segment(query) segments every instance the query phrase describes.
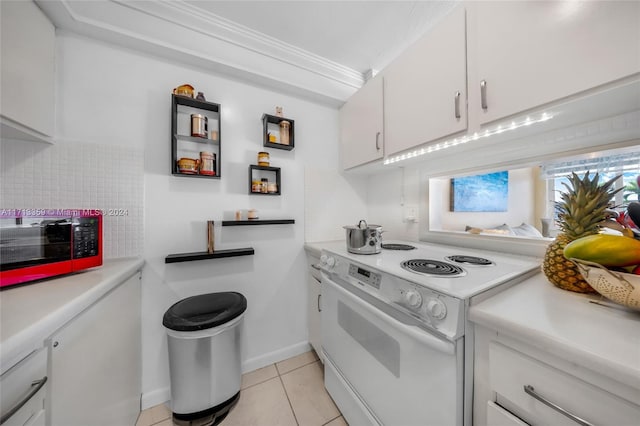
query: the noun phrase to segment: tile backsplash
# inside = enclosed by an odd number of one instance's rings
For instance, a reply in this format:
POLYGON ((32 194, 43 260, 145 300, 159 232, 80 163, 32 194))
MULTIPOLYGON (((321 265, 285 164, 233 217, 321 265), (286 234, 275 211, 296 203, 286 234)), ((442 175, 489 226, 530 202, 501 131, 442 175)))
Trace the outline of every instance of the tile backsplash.
POLYGON ((0 208, 11 209, 66 208, 101 209, 104 216, 104 258, 139 256, 143 255, 144 219, 144 155, 142 150, 123 146, 76 142, 57 142, 53 145, 11 140, 0 140, 0 208))

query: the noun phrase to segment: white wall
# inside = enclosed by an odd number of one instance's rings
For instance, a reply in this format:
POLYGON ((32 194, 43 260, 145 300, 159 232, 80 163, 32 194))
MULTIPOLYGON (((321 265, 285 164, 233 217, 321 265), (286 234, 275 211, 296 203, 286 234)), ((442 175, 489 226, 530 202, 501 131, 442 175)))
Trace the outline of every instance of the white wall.
MULTIPOLYGON (((167 400, 169 383, 166 338, 161 322, 164 311, 175 301, 194 294, 230 290, 241 291, 248 299, 243 340, 243 369, 247 371, 308 350, 307 336, 304 237, 305 230, 323 240, 314 223, 304 223, 305 166, 337 172, 338 110, 217 76, 208 72, 70 35, 63 34, 58 37, 58 72, 60 76, 58 99, 58 137, 95 143, 136 147, 144 151, 144 257, 146 262, 143 273, 143 407, 167 400), (222 104, 222 180, 194 179, 170 176, 170 93, 173 88, 184 83, 190 83, 210 101, 222 104), (248 196, 248 164, 256 164, 257 151, 262 151, 262 113, 273 113, 276 105, 284 107, 284 115, 295 120, 295 149, 291 151, 271 150, 271 165, 282 168, 282 197, 248 196), (236 209, 258 208, 261 218, 293 218, 297 223, 288 225, 217 228, 217 248, 254 247, 255 256, 172 264, 164 264, 164 257, 172 253, 206 251, 206 220, 230 219, 236 209)), ((323 197, 321 189, 310 196, 323 197)))
POLYGON ((367 177, 367 195, 368 219, 369 223, 381 225, 383 229, 383 240, 399 240, 418 241, 420 226, 425 225, 418 222, 418 210, 421 198, 419 172, 416 168, 394 168, 384 173, 367 177), (416 211, 415 221, 406 221, 410 208, 416 211))

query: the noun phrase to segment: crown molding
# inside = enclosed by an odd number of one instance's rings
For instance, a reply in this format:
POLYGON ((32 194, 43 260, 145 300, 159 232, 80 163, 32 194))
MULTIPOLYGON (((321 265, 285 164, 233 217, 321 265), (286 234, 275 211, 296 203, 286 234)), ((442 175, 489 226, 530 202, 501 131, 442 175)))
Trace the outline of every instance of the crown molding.
POLYGON ((181 0, 144 2, 130 2, 122 0, 77 1, 59 0, 36 0, 38 5, 59 29, 84 35, 118 45, 219 72, 265 86, 335 106, 339 106, 364 84, 365 76, 359 72, 236 23, 189 4, 181 0))

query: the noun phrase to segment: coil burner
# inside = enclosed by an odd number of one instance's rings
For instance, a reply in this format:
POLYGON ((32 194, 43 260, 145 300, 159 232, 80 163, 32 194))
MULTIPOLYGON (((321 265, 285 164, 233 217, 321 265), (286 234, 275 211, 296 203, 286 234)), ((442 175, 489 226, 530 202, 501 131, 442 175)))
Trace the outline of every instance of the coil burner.
POLYGON ((390 244, 383 244, 380 246, 384 249, 391 250, 412 250, 416 248, 415 246, 404 244, 388 243, 390 244))
POLYGON ((484 258, 472 256, 464 255, 453 255, 445 257, 445 259, 453 262, 467 264, 465 265, 485 266, 489 266, 496 264, 490 260, 484 258))
POLYGON ((466 275, 466 271, 462 268, 456 265, 449 263, 436 260, 426 259, 413 259, 401 262, 401 267, 412 272, 422 273, 425 274, 442 277, 457 277, 466 275))

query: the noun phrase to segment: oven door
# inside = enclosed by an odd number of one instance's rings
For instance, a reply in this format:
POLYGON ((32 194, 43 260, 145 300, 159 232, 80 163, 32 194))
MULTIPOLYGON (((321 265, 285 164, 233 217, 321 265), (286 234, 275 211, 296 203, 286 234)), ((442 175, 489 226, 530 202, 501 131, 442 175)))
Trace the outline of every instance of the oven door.
POLYGON ((356 289, 349 290, 340 284, 342 280, 323 274, 322 299, 322 345, 327 361, 325 365, 325 385, 349 424, 379 423, 385 425, 462 425, 463 374, 462 370, 463 350, 463 340, 459 339, 455 343, 432 334, 416 326, 415 320, 379 302, 374 305, 363 299, 372 297, 356 289))

